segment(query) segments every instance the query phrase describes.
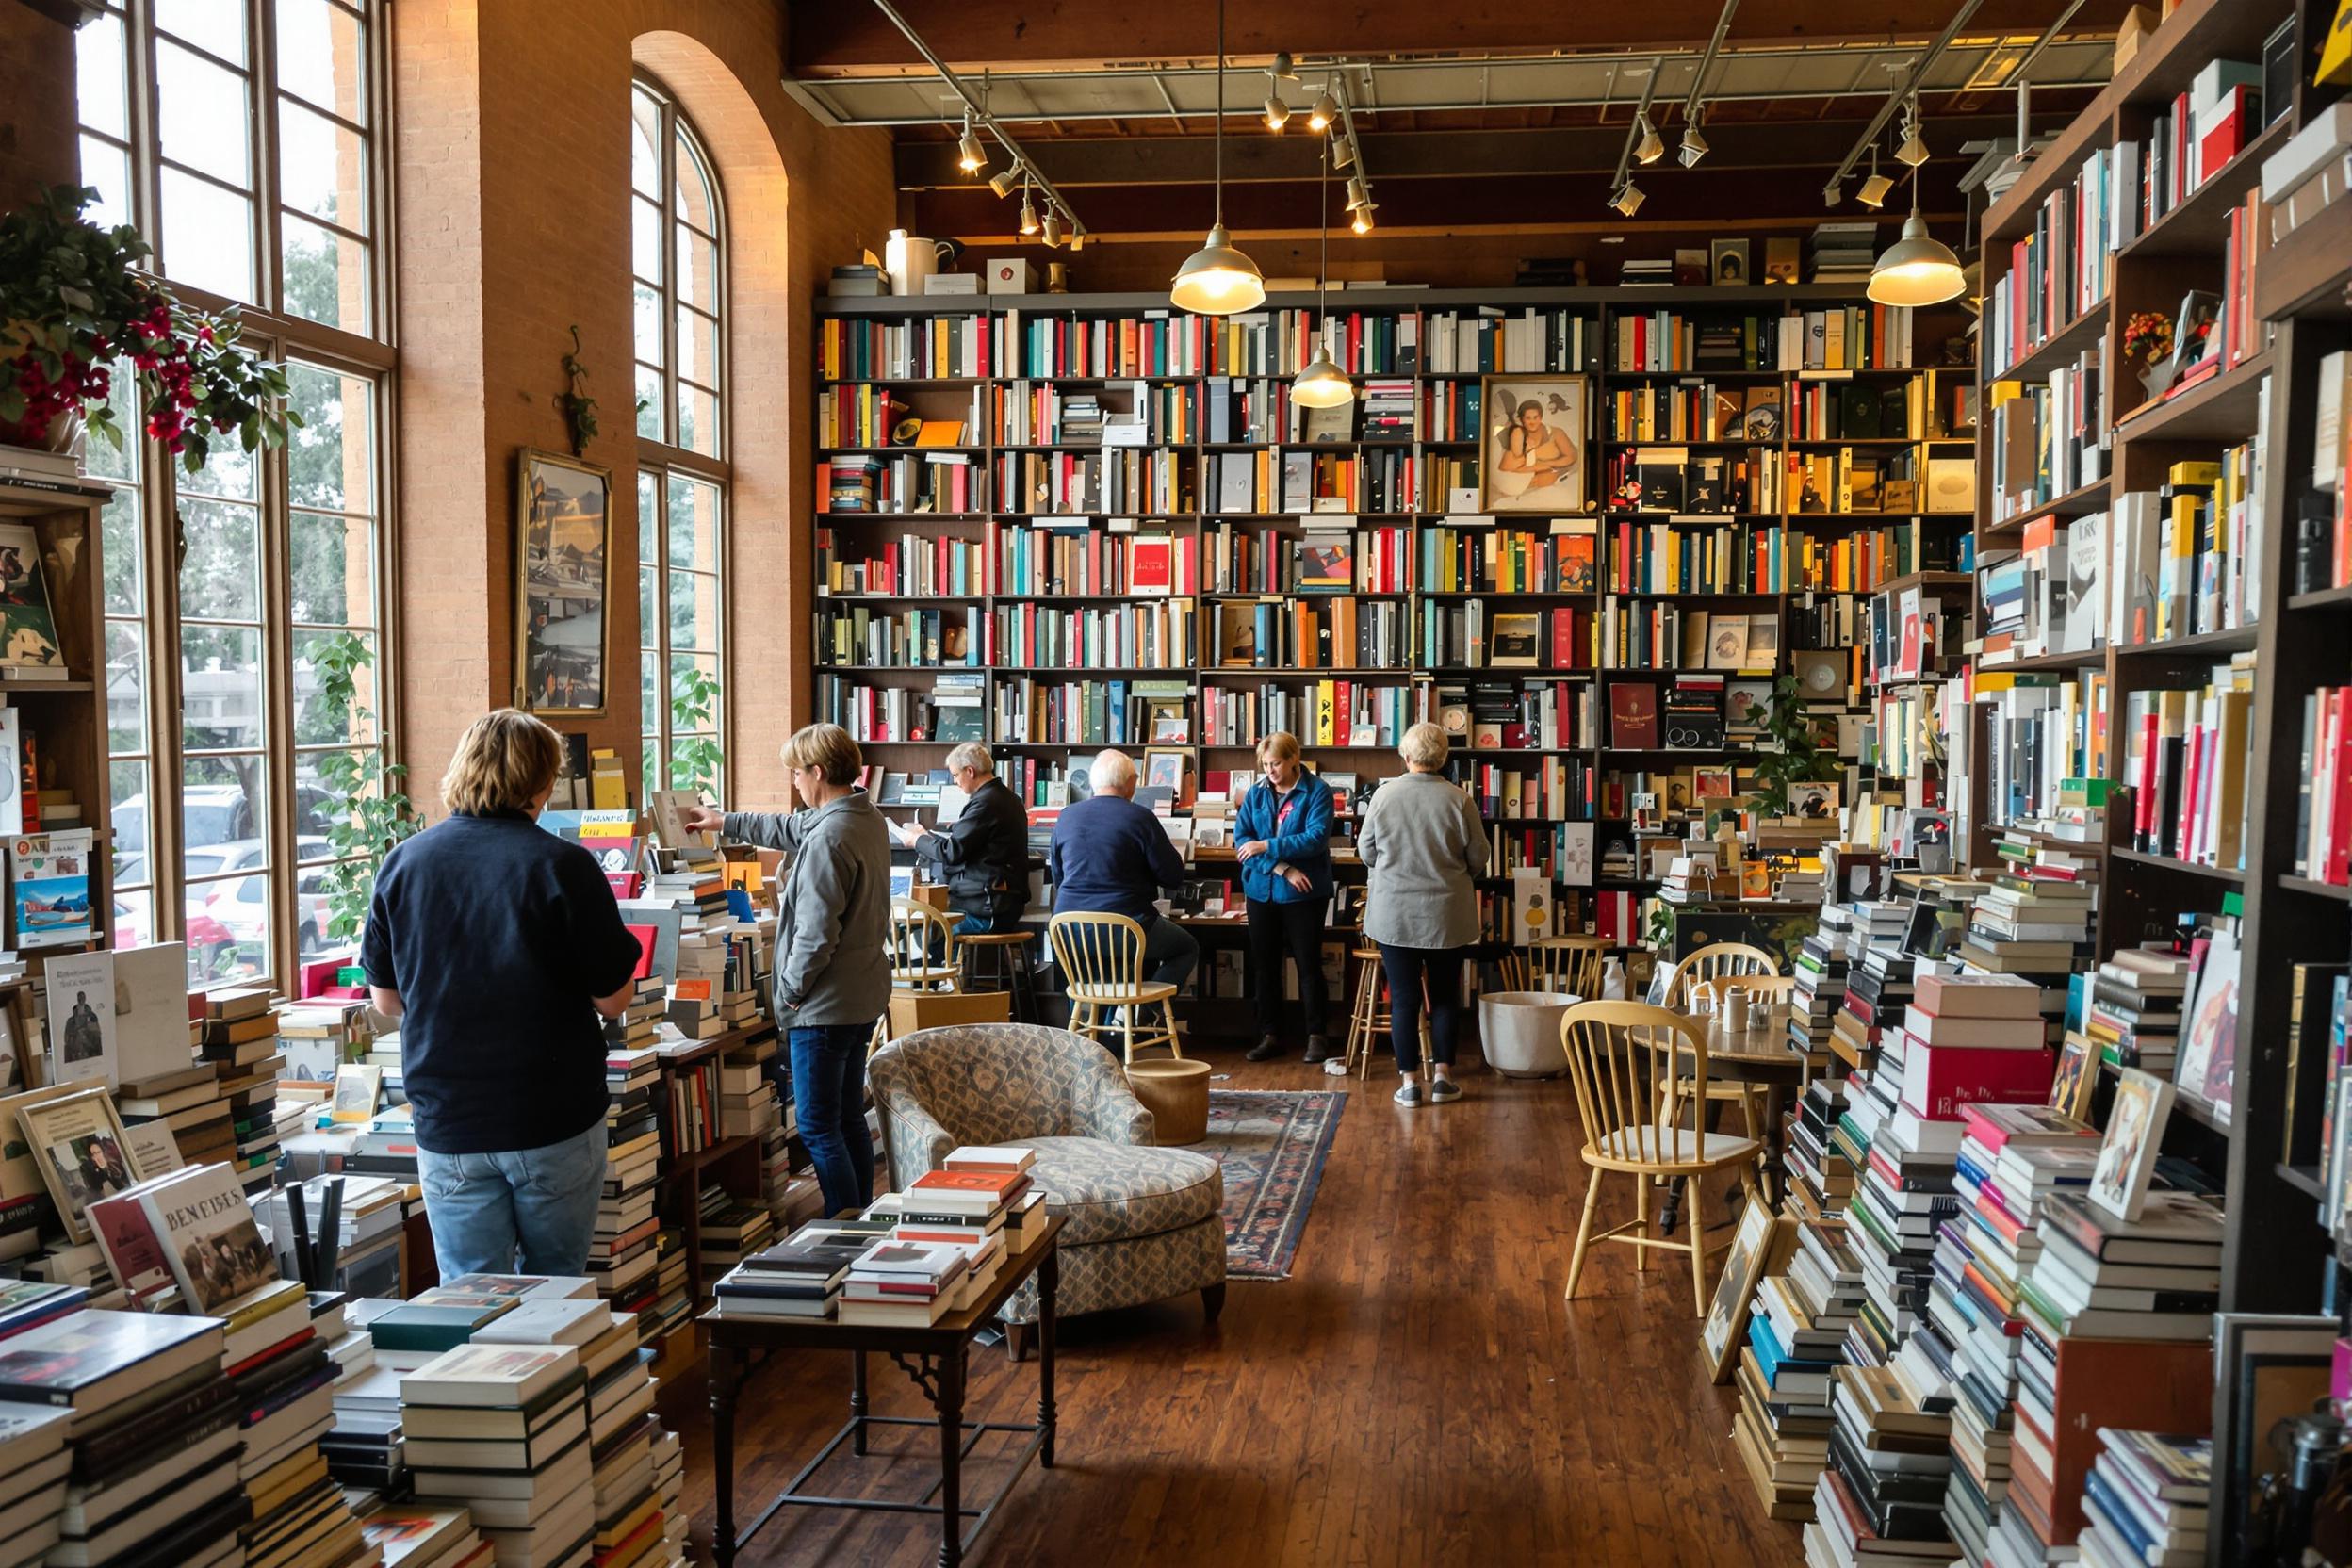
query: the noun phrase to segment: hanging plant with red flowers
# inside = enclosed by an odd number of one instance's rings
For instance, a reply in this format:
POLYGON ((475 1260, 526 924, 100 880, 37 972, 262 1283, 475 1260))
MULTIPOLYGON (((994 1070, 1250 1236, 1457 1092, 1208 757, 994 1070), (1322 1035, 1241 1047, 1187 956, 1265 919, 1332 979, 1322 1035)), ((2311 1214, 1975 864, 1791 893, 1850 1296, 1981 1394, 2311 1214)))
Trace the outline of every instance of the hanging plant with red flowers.
POLYGON ((0 444, 51 447, 59 424, 77 414, 119 449, 124 437, 109 405, 114 363, 127 359, 135 378, 143 430, 195 472, 217 440, 234 433, 244 449, 283 445, 288 425, 302 422, 285 404, 287 384, 283 369, 238 347, 243 329, 235 307, 216 316, 186 304, 140 265, 153 252, 128 225, 105 230, 82 215, 100 196, 94 188, 58 186, 26 206, 0 217, 0 444))

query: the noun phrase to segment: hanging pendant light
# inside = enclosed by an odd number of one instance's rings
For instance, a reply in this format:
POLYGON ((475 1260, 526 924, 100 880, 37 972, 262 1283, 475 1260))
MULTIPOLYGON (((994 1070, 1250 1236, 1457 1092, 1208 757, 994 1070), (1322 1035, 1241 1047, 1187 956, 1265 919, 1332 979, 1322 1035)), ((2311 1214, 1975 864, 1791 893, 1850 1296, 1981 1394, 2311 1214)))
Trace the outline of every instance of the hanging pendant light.
POLYGON ((1353 382, 1331 360, 1324 329, 1324 303, 1328 270, 1329 238, 1327 194, 1330 149, 1328 140, 1324 141, 1318 178, 1318 219, 1321 251, 1317 279, 1315 348, 1310 361, 1292 381, 1292 400, 1303 406, 1313 408, 1339 407, 1354 400, 1353 382))
POLYGON ((1202 247, 1183 262, 1172 282, 1170 299, 1175 307, 1200 314, 1219 316, 1255 309, 1265 299, 1264 278, 1255 264, 1233 244, 1222 220, 1222 156, 1224 43, 1224 4, 1217 0, 1217 90, 1216 144, 1216 219, 1202 247))
POLYGON ((1867 297, 1875 303, 1903 306, 1920 306, 1939 303, 1960 295, 1966 284, 1957 254, 1930 235, 1919 208, 1918 176, 1915 171, 1912 180, 1913 203, 1898 241, 1877 258, 1867 289, 1867 297))

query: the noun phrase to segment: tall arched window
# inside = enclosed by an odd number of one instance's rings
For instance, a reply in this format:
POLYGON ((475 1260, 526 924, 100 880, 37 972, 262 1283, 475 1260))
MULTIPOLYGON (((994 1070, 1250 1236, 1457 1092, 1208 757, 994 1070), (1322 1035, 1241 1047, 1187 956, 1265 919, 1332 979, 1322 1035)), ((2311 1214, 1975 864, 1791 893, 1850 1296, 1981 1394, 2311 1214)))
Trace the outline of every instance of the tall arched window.
POLYGON ((675 101, 658 83, 640 77, 632 91, 632 263, 639 479, 643 775, 648 786, 720 788, 725 668, 724 581, 727 481, 724 391, 725 225, 720 190, 711 162, 675 101))

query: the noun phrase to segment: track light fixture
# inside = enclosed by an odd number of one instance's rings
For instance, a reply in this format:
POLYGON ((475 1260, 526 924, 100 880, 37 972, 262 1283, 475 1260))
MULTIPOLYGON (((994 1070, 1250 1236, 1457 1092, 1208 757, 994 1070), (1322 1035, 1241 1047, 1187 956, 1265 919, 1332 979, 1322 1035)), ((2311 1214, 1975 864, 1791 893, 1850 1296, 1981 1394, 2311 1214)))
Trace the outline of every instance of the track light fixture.
POLYGON ((1349 178, 1346 188, 1345 206, 1346 210, 1353 212, 1368 201, 1368 191, 1364 181, 1359 176, 1349 178))
POLYGON ((1695 122, 1687 125, 1682 135, 1678 154, 1679 162, 1686 169, 1695 167, 1705 156, 1711 148, 1695 122))
POLYGON ((1358 236, 1369 233, 1375 226, 1372 215, 1379 204, 1367 197, 1352 210, 1350 225, 1351 231, 1358 236))
POLYGON ((1318 408, 1342 406, 1353 400, 1355 394, 1352 383, 1331 357, 1324 307, 1328 276, 1329 237, 1327 193, 1331 149, 1328 142, 1319 148, 1318 188, 1318 222, 1320 248, 1316 286, 1315 339, 1314 353, 1291 384, 1293 400, 1302 406, 1318 408))
POLYGON ((1335 170, 1346 170, 1356 163, 1356 151, 1351 138, 1343 136, 1334 139, 1332 153, 1332 165, 1335 170))
POLYGON ((1701 128, 1704 116, 1702 99, 1708 76, 1727 35, 1739 0, 1723 0, 1719 18, 1707 48, 1691 76, 1690 90, 1683 106, 1684 130, 1677 155, 1683 168, 1695 167, 1710 149, 1701 128))
POLYGON ((1628 177, 1612 196, 1608 204, 1626 218, 1633 217, 1646 199, 1644 194, 1628 177))
POLYGON ((1872 153, 1871 172, 1857 193, 1858 200, 1865 205, 1873 209, 1882 207, 1886 196, 1890 193, 1894 184, 1893 178, 1883 174, 1877 167, 1877 154, 1874 146, 1872 153))
POLYGON ((1017 163, 990 177, 988 187, 995 197, 1002 199, 1009 195, 1017 184, 1021 183, 1023 172, 1022 166, 1017 163))
POLYGON ((1294 111, 1282 96, 1282 82, 1286 79, 1297 79, 1291 57, 1286 52, 1277 52, 1268 67, 1269 90, 1264 104, 1264 122, 1270 131, 1281 132, 1294 111))
POLYGON ((1927 161, 1931 155, 1920 134, 1918 100, 1915 94, 1906 105, 1902 139, 1893 155, 1899 161, 1909 167, 1916 168, 1927 161))
POLYGON ((1308 125, 1311 130, 1320 133, 1330 128, 1340 117, 1339 105, 1328 86, 1315 99, 1308 111, 1308 125))
POLYGON ((1291 109, 1277 91, 1269 94, 1264 104, 1264 122, 1269 130, 1279 132, 1283 128, 1291 115, 1291 109))
POLYGON ((1645 111, 1638 117, 1639 137, 1634 149, 1634 155, 1639 162, 1645 165, 1656 163, 1663 155, 1664 145, 1661 138, 1645 111))
POLYGON ((1020 232, 1024 236, 1033 236, 1038 233, 1040 225, 1032 199, 1032 193, 1025 184, 1023 188, 1020 220, 1020 232))
POLYGON ((1058 210, 1049 208, 1042 220, 1042 238, 1045 245, 1050 248, 1059 245, 1064 237, 1064 226, 1058 210))
POLYGON ((962 131, 958 143, 957 167, 967 174, 975 173, 985 168, 987 163, 986 154, 976 131, 972 115, 969 109, 965 114, 962 131))

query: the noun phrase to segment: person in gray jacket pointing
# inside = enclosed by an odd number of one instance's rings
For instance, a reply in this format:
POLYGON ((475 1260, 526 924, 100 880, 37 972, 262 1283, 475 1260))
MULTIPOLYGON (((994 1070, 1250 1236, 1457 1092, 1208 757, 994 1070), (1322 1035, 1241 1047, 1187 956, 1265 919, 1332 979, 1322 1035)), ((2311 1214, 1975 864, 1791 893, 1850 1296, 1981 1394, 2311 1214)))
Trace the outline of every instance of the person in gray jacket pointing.
POLYGON ((773 993, 778 1025, 785 1033, 797 1122, 814 1166, 827 1214, 863 1208, 873 1199, 874 1157, 863 1109, 863 1073, 867 1042, 888 1004, 891 977, 887 955, 890 865, 888 825, 858 782, 863 760, 857 743, 839 726, 818 723, 795 732, 782 748, 782 758, 807 810, 787 814, 691 810, 684 823, 691 831, 719 830, 730 839, 791 854, 779 896, 773 993))

